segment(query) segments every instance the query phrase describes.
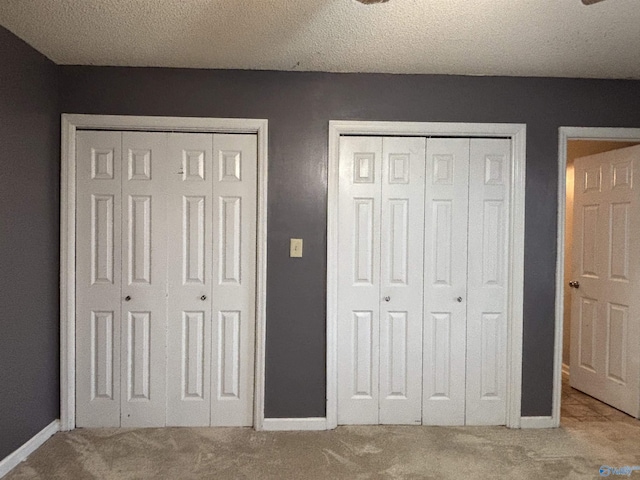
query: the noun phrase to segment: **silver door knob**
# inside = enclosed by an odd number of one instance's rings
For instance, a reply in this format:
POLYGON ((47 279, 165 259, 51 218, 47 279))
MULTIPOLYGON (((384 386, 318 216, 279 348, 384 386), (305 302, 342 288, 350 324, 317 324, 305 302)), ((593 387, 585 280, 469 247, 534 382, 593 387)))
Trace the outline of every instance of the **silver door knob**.
POLYGON ((203 301, 205 301, 207 298, 207 296, 205 295, 203 295, 199 298, 203 301))
POLYGON ((463 300, 463 298, 461 297, 457 297, 456 300, 457 302, 461 303, 463 300))
POLYGON ((131 296, 126 295, 128 296, 125 297, 125 301, 127 301, 127 302, 131 300, 131 296))
POLYGON ((391 298, 390 296, 385 296, 387 297, 384 297, 385 302, 389 302, 391 298))

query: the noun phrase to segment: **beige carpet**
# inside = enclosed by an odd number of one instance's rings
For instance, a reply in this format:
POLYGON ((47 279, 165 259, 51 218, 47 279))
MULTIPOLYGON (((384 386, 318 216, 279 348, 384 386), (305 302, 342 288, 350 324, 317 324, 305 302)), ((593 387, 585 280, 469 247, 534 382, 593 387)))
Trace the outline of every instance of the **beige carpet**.
MULTIPOLYGON (((403 426, 340 427, 332 432, 257 432, 251 429, 177 428, 151 429, 82 429, 55 435, 27 460, 7 475, 6 480, 36 479, 317 479, 510 478, 515 479, 598 478, 601 464, 617 467, 640 465, 640 422, 618 412, 618 416, 606 420, 571 420, 564 428, 548 430, 512 430, 500 427, 458 427, 454 428, 403 426)), ((629 478, 640 478, 639 470, 629 478)))

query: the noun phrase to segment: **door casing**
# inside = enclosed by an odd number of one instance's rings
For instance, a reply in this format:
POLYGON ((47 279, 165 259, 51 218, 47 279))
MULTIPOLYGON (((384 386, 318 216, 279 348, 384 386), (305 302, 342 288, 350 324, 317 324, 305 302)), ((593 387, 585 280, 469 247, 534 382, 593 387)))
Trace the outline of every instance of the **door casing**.
POLYGON ((338 198, 339 176, 339 139, 341 135, 402 136, 489 137, 509 138, 512 142, 511 159, 511 183, 509 223, 510 254, 508 269, 509 284, 508 295, 508 316, 510 320, 507 333, 507 427, 519 428, 521 416, 522 340, 523 308, 525 189, 526 145, 526 124, 435 123, 407 122, 329 121, 328 177, 327 256, 327 356, 326 361, 327 383, 326 429, 337 428, 337 395, 338 375, 337 352, 338 270, 338 198))
POLYGON ((564 310, 564 275, 566 203, 567 144, 569 140, 605 140, 636 141, 640 143, 640 128, 578 127, 559 127, 558 156, 558 204, 557 237, 556 282, 555 312, 553 397, 552 416, 539 426, 552 427, 559 427, 561 418, 562 364, 564 310))
POLYGON ((268 121, 264 119, 238 119, 97 115, 61 114, 61 207, 60 232, 61 236, 60 253, 60 410, 61 430, 66 431, 75 429, 75 327, 76 217, 76 130, 81 129, 160 131, 203 133, 241 133, 256 134, 258 143, 257 224, 255 363, 254 406, 254 429, 261 430, 264 424, 265 333, 266 319, 267 193, 268 151, 268 121))

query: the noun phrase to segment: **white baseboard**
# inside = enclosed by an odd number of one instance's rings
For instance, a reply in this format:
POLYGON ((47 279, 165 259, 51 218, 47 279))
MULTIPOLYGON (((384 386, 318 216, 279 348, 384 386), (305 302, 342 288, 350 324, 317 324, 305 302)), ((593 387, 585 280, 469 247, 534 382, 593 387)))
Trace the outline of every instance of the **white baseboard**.
POLYGON ((570 371, 570 366, 568 364, 564 363, 562 363, 562 373, 568 375, 569 375, 570 371))
POLYGON ((520 427, 523 429, 544 428, 553 428, 557 427, 552 416, 531 416, 527 417, 521 417, 520 427))
POLYGON ((0 461, 0 478, 1 478, 23 461, 27 459, 27 457, 37 449, 53 435, 60 430, 60 421, 57 419, 51 423, 16 450, 8 456, 0 461))
POLYGON ((304 430, 308 431, 315 430, 327 430, 327 422, 326 418, 318 418, 314 417, 312 418, 265 418, 263 422, 263 430, 268 431, 293 431, 304 430))

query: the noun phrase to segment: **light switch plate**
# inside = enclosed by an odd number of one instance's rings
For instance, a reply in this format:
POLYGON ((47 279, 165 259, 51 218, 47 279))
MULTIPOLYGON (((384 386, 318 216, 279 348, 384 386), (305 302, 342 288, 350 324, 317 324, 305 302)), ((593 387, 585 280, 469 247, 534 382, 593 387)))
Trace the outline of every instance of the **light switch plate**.
POLYGON ((299 258, 303 256, 302 254, 303 250, 303 240, 298 238, 291 238, 290 241, 290 257, 295 258, 299 258))

